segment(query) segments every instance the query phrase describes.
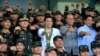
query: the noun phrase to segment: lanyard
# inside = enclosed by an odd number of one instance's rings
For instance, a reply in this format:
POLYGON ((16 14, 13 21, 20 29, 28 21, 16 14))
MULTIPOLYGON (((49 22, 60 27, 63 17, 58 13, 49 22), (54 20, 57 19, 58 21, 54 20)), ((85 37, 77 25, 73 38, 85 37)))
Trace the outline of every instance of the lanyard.
POLYGON ((52 27, 50 34, 47 34, 46 32, 46 37, 47 47, 51 46, 50 45, 50 40, 52 36, 53 30, 53 29, 52 27))

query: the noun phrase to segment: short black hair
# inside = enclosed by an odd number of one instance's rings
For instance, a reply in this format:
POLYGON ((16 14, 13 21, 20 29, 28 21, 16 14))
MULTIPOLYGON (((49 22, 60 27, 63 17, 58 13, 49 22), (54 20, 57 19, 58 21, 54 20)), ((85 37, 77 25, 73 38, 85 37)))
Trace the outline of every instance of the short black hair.
POLYGON ((67 13, 65 17, 66 20, 68 16, 69 15, 73 15, 74 17, 74 13, 67 13))
POLYGON ((85 19, 83 20, 87 20, 89 16, 90 17, 91 17, 93 21, 93 17, 89 15, 85 15, 87 16, 83 18, 85 19))
POLYGON ((58 39, 62 39, 63 41, 63 37, 58 35, 54 37, 53 40, 54 41, 56 41, 58 39))

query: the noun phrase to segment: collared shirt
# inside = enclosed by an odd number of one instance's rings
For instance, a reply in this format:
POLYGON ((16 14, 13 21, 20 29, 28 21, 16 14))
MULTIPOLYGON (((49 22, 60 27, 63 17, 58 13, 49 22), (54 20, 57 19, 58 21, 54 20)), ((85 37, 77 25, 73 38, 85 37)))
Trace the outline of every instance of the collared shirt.
POLYGON ((60 32, 63 34, 64 46, 66 52, 70 53, 72 49, 74 55, 78 55, 78 49, 77 36, 77 29, 78 28, 74 27, 75 31, 71 32, 72 31, 63 32, 69 29, 69 26, 68 25, 64 25, 66 26, 62 26, 60 29, 60 32))
POLYGON ((89 52, 90 56, 94 54, 93 53, 91 49, 91 42, 94 41, 97 34, 97 33, 93 28, 86 25, 83 26, 78 29, 78 46, 83 45, 87 45, 88 46, 90 51, 89 52), (79 35, 81 31, 86 32, 90 32, 90 35, 86 35, 82 37, 83 36, 79 36, 79 35))
MULTIPOLYGON (((38 31, 38 35, 41 39, 43 50, 43 54, 46 48, 46 43, 47 45, 46 40, 46 36, 41 34, 43 33, 41 32, 45 31, 45 28, 40 28, 38 31)), ((52 36, 51 37, 50 42, 50 46, 55 47, 53 42, 53 38, 58 35, 61 35, 59 30, 55 28, 53 28, 52 36)), ((49 33, 48 32, 48 34, 49 34, 49 33)))

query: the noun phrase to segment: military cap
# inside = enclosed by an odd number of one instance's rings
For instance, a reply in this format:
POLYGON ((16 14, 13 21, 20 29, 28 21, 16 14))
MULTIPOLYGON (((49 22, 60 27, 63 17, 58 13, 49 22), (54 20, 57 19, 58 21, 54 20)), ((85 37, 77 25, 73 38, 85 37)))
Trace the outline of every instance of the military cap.
POLYGON ((32 45, 33 47, 33 48, 38 46, 42 46, 42 43, 39 41, 35 41, 35 43, 34 41, 32 45))
POLYGON ((5 40, 0 40, 0 44, 7 44, 7 41, 5 40))
POLYGON ((47 47, 45 51, 47 53, 52 51, 52 50, 56 51, 54 47, 47 47))
POLYGON ((19 19, 19 22, 24 21, 28 21, 28 19, 25 14, 24 17, 19 19))
POLYGON ((63 37, 58 35, 54 37, 53 41, 56 41, 58 39, 62 39, 63 41, 63 37))
POLYGON ((96 40, 100 40, 100 34, 98 34, 95 39, 96 40))
POLYGON ((3 17, 2 20, 2 21, 6 21, 11 19, 9 18, 3 17))
POLYGON ((33 13, 27 13, 27 17, 29 18, 30 17, 35 17, 35 14, 33 13))
POLYGON ((98 48, 100 48, 100 41, 98 41, 98 48))
POLYGON ((98 46, 98 41, 93 41, 92 40, 91 45, 92 50, 93 48, 97 48, 98 46))
POLYGON ((37 16, 45 16, 45 13, 41 12, 37 12, 36 15, 37 16))
POLYGON ((18 12, 14 10, 13 11, 11 14, 15 14, 18 15, 18 12))
POLYGON ((21 43, 25 44, 24 43, 22 39, 21 39, 17 39, 16 44, 21 43))
POLYGON ((53 12, 49 11, 47 11, 45 12, 51 14, 53 12))
POLYGON ((79 51, 85 52, 83 51, 89 51, 89 49, 87 45, 80 45, 79 47, 79 51))

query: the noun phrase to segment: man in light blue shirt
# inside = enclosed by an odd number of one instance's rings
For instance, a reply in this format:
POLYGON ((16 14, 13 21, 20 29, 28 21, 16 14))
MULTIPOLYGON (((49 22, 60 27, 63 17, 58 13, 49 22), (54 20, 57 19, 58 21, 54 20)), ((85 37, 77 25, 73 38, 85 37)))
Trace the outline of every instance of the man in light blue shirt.
POLYGON ((93 18, 91 16, 87 16, 84 20, 84 24, 85 22, 84 26, 80 27, 78 30, 78 46, 83 45, 87 45, 89 48, 89 52, 90 56, 94 55, 93 54, 91 48, 91 42, 94 41, 97 34, 97 33, 92 27, 93 22, 93 18))

